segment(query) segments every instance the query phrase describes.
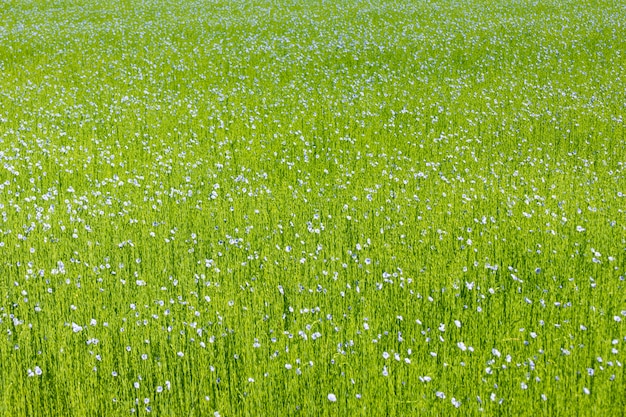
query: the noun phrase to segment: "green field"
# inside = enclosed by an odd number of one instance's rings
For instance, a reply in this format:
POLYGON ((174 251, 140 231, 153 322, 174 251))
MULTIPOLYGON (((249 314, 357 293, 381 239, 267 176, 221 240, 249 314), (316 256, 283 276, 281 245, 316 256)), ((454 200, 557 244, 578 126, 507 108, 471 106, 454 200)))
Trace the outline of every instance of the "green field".
POLYGON ((626 414, 626 8, 622 0, 447 0, 227 1, 3 0, 0 9, 0 416, 405 416, 490 415, 618 416, 626 414))

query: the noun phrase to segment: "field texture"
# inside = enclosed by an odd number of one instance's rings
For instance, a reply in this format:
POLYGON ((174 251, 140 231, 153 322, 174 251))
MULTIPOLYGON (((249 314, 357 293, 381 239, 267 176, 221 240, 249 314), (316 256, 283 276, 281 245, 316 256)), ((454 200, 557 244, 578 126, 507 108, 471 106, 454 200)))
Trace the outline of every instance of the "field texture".
POLYGON ((0 416, 116 416, 120 415, 233 416, 577 415, 620 416, 626 411, 626 100, 626 4, 619 0, 311 1, 4 0, 0 10, 0 416))

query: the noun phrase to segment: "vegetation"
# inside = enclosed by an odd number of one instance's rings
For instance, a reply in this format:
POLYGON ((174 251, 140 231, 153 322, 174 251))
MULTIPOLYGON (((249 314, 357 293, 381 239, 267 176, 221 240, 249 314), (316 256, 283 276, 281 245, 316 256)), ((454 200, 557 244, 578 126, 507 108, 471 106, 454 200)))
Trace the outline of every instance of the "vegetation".
POLYGON ((626 7, 618 0, 305 1, 9 0, 0 5, 0 376, 0 412, 4 415, 314 415, 621 415, 626 409, 626 289, 626 131, 622 114, 626 114, 626 7))

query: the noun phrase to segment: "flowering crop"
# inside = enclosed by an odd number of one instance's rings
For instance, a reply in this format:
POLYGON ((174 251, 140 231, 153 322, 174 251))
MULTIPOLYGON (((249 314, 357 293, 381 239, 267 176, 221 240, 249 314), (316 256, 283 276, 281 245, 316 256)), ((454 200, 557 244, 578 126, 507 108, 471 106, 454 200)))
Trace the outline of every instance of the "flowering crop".
POLYGON ((626 11, 621 1, 436 1, 171 1, 12 1, 0 7, 0 344, 0 409, 7 415, 431 415, 622 415, 626 407, 624 368, 626 345, 626 131, 622 115, 626 112, 626 11))

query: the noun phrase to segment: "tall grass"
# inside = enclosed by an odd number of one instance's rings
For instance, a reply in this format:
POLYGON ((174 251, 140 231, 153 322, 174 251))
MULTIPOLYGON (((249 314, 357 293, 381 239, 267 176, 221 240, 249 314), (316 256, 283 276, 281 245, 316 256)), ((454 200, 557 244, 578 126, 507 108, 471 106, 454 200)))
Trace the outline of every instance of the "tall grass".
POLYGON ((0 6, 0 376, 0 412, 5 415, 444 415, 622 415, 625 409, 626 145, 623 115, 626 111, 626 9, 621 1, 255 1, 32 1, 8 1, 0 6))

